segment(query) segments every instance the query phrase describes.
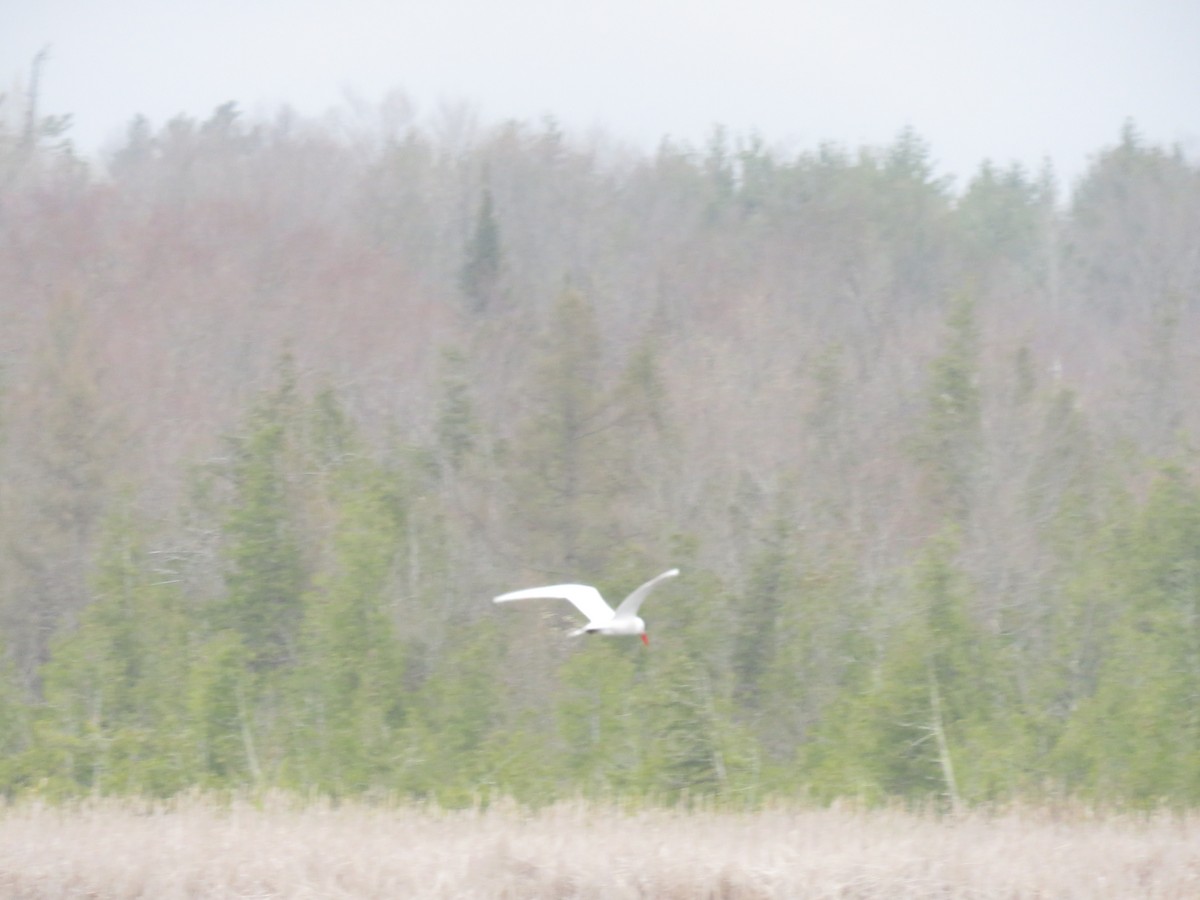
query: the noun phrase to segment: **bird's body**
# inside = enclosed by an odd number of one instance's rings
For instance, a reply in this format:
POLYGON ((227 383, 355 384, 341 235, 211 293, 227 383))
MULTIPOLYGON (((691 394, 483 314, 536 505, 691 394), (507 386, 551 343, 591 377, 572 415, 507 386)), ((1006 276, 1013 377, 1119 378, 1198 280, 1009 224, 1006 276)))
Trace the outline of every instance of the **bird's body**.
POLYGON ((638 615, 641 605, 650 591, 662 581, 679 575, 679 569, 671 569, 640 586, 627 597, 614 611, 595 588, 587 585, 565 584, 520 590, 503 594, 494 598, 495 603, 532 599, 564 599, 570 602, 588 618, 587 624, 572 632, 572 636, 588 634, 640 636, 644 643, 648 643, 644 621, 638 615))

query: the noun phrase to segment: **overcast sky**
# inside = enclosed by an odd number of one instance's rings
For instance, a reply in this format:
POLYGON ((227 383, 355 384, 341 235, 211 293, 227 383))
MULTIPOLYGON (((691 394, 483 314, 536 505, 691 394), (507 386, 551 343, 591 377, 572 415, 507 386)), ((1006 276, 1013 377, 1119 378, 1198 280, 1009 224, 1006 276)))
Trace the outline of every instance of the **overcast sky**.
POLYGON ((25 77, 38 50, 50 46, 41 86, 42 112, 73 115, 76 145, 89 154, 119 139, 129 119, 141 112, 158 125, 180 112, 201 118, 230 99, 251 115, 287 105, 313 115, 341 103, 348 90, 373 103, 401 88, 424 114, 446 101, 476 104, 483 120, 557 118, 568 131, 600 129, 650 151, 667 135, 699 144, 718 122, 739 134, 757 131, 769 144, 802 150, 829 139, 850 146, 887 143, 907 125, 929 142, 940 172, 964 181, 984 158, 1038 167, 1048 157, 1066 183, 1083 171, 1089 156, 1112 142, 1128 117, 1151 142, 1180 143, 1192 158, 1200 157, 1200 0, 684 0, 83 0, 0 0, 0 75, 8 86, 25 77))

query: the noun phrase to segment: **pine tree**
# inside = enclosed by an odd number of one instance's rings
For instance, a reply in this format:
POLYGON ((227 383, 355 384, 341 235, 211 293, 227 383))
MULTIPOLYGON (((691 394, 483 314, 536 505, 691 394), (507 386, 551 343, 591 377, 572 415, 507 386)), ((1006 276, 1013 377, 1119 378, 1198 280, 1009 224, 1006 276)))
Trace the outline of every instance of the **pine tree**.
POLYGON ((11 799, 34 780, 36 767, 34 756, 35 738, 33 710, 24 695, 7 655, 0 655, 0 797, 11 799))
POLYGON ((641 732, 641 791, 655 801, 673 803, 706 797, 753 799, 759 784, 759 751, 748 727, 734 720, 732 698, 724 694, 702 659, 678 642, 667 653, 660 650, 654 658, 644 661, 645 681, 636 695, 641 732))
POLYGON ((982 438, 978 351, 979 337, 973 302, 967 298, 960 298, 952 304, 946 320, 946 348, 931 363, 925 395, 927 413, 914 442, 915 454, 926 475, 930 496, 935 508, 952 522, 962 523, 970 512, 976 467, 982 438))
POLYGON ((439 458, 443 459, 451 471, 458 472, 463 466, 468 456, 475 448, 477 437, 477 425, 469 384, 465 372, 466 357, 457 349, 447 348, 442 351, 442 374, 439 380, 439 393, 437 409, 436 434, 439 458))
POLYGON ((786 521, 781 518, 775 521, 763 541, 763 547, 750 566, 749 580, 738 607, 737 632, 734 638, 733 664, 739 701, 748 707, 758 709, 762 706, 761 680, 771 665, 776 651, 776 626, 785 606, 796 593, 796 574, 794 568, 794 538, 786 521))
POLYGON ((954 560, 959 544, 952 531, 934 537, 913 570, 911 617, 889 642, 866 684, 852 685, 843 700, 832 708, 808 757, 823 790, 860 795, 877 800, 887 796, 939 797, 951 808, 1003 794, 1017 787, 1013 744, 1021 737, 1010 728, 1015 714, 995 641, 972 619, 968 608, 969 586, 954 560))
POLYGON ((46 776, 92 791, 166 795, 181 789, 200 774, 192 739, 192 725, 186 705, 180 702, 189 690, 192 626, 177 587, 156 571, 147 548, 144 530, 127 509, 108 521, 94 584, 96 599, 82 614, 78 626, 55 642, 52 657, 43 670, 47 719, 41 735, 42 751, 49 764, 46 776))
POLYGON ((619 412, 604 381, 600 340, 592 304, 579 291, 567 288, 556 303, 539 358, 533 367, 528 396, 529 412, 519 433, 510 471, 516 518, 522 523, 526 542, 521 553, 543 570, 560 572, 603 571, 603 564, 617 540, 614 501, 628 486, 628 473, 615 464, 619 412))
POLYGON ((503 260, 499 226, 495 214, 492 194, 489 188, 485 188, 482 193, 473 231, 466 245, 463 264, 460 271, 459 284, 471 311, 477 313, 484 313, 494 309, 499 299, 503 260))
MULTIPOLYGON (((485 798, 489 787, 495 787, 496 759, 492 742, 506 717, 508 696, 501 679, 503 646, 498 633, 488 622, 460 628, 459 638, 434 665, 433 671, 415 698, 410 722, 404 732, 405 749, 397 770, 397 779, 406 792, 451 806, 469 804, 485 798)), ((544 762, 545 753, 524 758, 527 764, 534 767, 544 762)))
POLYGON ((404 714, 403 658, 392 615, 389 587, 393 584, 396 556, 404 550, 404 506, 395 474, 361 460, 339 472, 330 570, 319 574, 306 598, 301 658, 291 682, 295 692, 289 700, 289 767, 302 787, 325 789, 337 795, 387 786, 404 714))
POLYGON ((971 181, 955 209, 958 236, 973 274, 982 278, 985 284, 1006 266, 1029 282, 1036 283, 1045 273, 1045 261, 1040 258, 1045 246, 1044 228, 1048 218, 1047 207, 1054 202, 1048 185, 1030 179, 1019 164, 1000 171, 986 160, 971 181))
POLYGON ((36 422, 38 427, 8 432, 8 469, 0 493, 9 530, 5 537, 11 588, 0 612, 17 673, 27 691, 37 691, 37 667, 47 659, 49 641, 62 626, 72 622, 89 600, 87 565, 109 495, 111 472, 121 432, 119 421, 105 409, 100 396, 100 373, 89 311, 82 298, 64 295, 49 309, 49 335, 37 349, 33 376, 11 392, 9 413, 36 422))
POLYGON ((640 703, 635 660, 613 641, 589 641, 568 659, 560 669, 561 685, 555 697, 555 716, 558 733, 564 744, 564 765, 572 788, 591 796, 604 798, 637 790, 642 764, 639 728, 634 709, 640 703))
POLYGON ((298 415, 296 388, 290 361, 284 359, 279 388, 257 402, 241 432, 227 439, 230 455, 227 473, 233 491, 223 525, 229 563, 224 623, 242 637, 255 669, 273 668, 295 658, 300 619, 300 601, 306 579, 295 515, 296 504, 290 467, 298 415))
POLYGON ((1200 689, 1200 490, 1180 468, 1165 468, 1130 531, 1107 555, 1103 576, 1119 606, 1111 623, 1094 695, 1082 703, 1070 722, 1056 756, 1070 785, 1106 799, 1125 799, 1150 806, 1165 798, 1178 803, 1200 802, 1200 759, 1195 751, 1200 741, 1200 709, 1194 701, 1200 689))

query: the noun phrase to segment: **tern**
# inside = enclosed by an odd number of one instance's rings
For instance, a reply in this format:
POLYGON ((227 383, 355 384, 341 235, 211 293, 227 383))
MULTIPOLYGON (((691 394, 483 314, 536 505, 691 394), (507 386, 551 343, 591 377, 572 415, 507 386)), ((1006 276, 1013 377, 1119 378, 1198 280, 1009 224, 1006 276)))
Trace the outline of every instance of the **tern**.
POLYGON ((503 594, 494 598, 495 603, 534 599, 566 599, 588 618, 587 624, 571 632, 571 636, 586 634, 617 635, 639 635, 644 645, 649 643, 644 621, 638 616, 639 609, 650 592, 660 583, 679 574, 679 569, 671 569, 657 576, 639 587, 626 597, 615 610, 603 599, 596 587, 578 584, 563 584, 519 590, 503 594))

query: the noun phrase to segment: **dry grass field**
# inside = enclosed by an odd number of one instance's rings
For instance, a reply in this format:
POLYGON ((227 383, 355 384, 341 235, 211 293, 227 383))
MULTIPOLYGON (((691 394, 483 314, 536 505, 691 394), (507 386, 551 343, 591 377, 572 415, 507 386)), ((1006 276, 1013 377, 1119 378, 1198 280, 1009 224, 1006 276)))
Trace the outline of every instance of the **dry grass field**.
POLYGON ((283 798, 223 804, 194 797, 163 806, 109 800, 60 808, 23 803, 0 811, 0 898, 227 898, 631 898, 1200 898, 1200 816, 1089 814, 1083 811, 1018 810, 949 818, 890 811, 841 809, 769 810, 744 814, 653 810, 631 811, 569 803, 532 813, 512 807, 460 812, 294 803, 283 798))

